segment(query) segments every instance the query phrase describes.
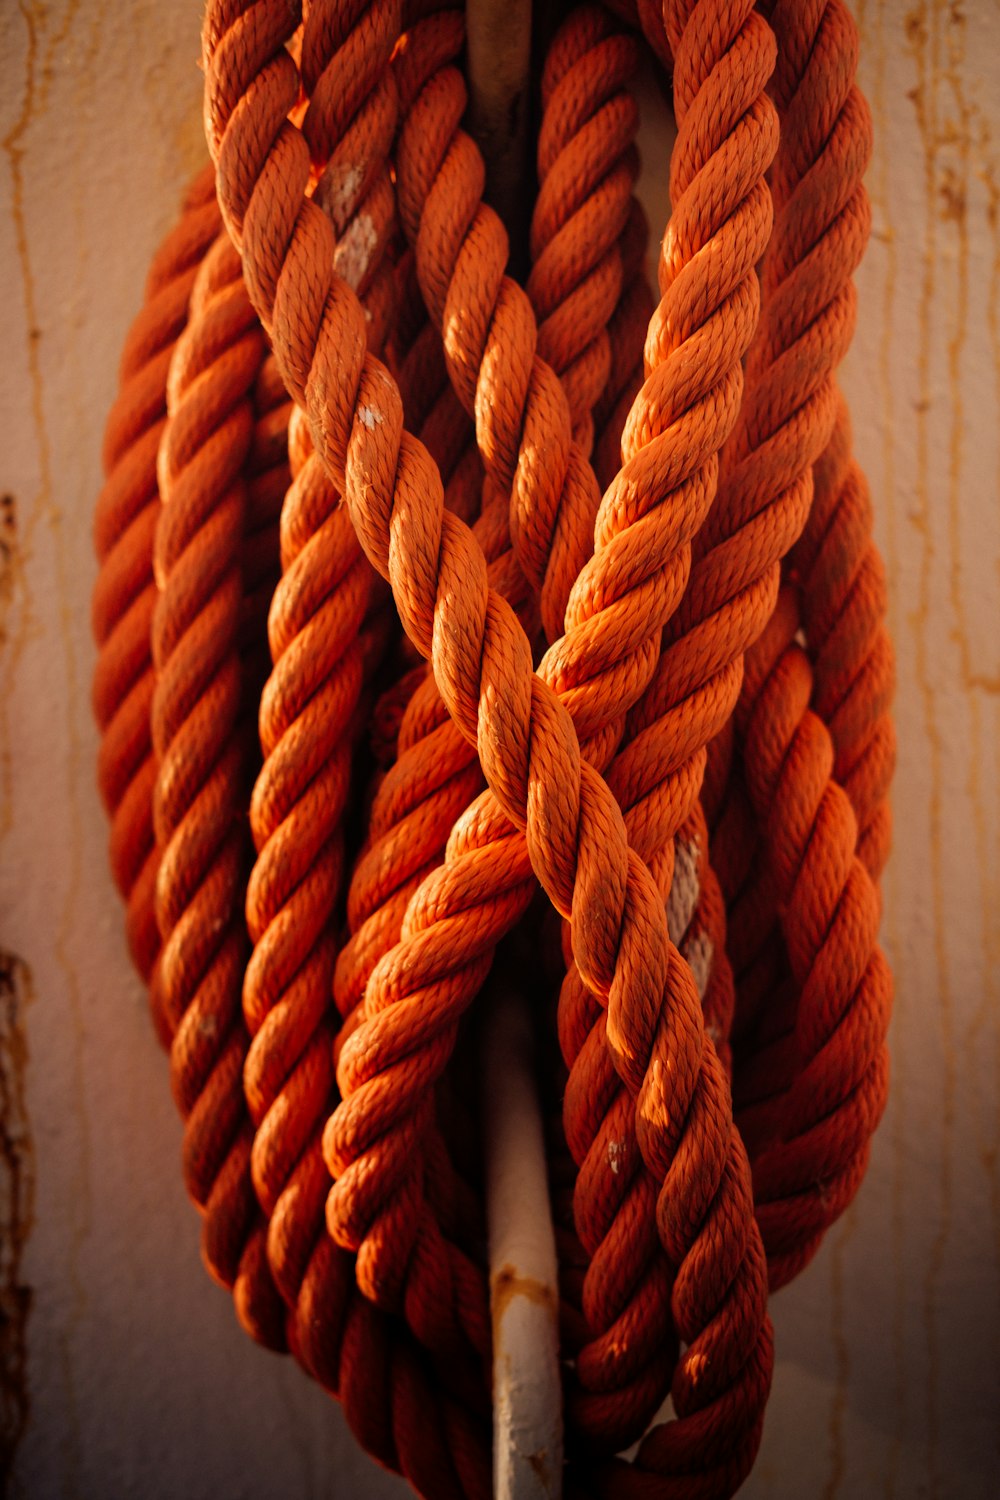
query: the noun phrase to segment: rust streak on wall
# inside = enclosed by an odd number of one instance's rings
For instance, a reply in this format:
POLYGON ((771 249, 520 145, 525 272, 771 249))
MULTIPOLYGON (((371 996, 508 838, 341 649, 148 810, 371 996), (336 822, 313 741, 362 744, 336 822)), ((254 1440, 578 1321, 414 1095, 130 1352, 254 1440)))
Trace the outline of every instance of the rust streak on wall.
POLYGON ((34 1156, 26 1108, 24 1084, 28 1053, 24 1014, 32 996, 30 971, 15 955, 0 951, 0 1477, 6 1484, 16 1447, 28 1419, 29 1399, 26 1372, 27 1350, 27 1324, 31 1303, 31 1291, 21 1280, 22 1254, 34 1220, 34 1156))

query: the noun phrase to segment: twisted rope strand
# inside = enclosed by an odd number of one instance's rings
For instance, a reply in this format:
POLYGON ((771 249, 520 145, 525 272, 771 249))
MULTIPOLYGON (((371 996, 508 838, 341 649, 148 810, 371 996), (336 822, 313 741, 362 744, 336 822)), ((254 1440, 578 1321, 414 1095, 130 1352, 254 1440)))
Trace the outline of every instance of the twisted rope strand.
POLYGON ((164 1012, 171 1031, 171 1073, 174 1095, 185 1121, 184 1168, 189 1194, 205 1212, 203 1251, 211 1272, 226 1286, 235 1286, 242 1315, 257 1337, 281 1347, 282 1318, 263 1254, 263 1224, 253 1210, 249 1178, 250 1132, 245 1128, 241 1072, 247 1043, 238 1004, 246 951, 240 903, 246 875, 245 840, 236 820, 245 794, 246 735, 239 732, 243 691, 239 636, 243 592, 239 560, 247 507, 242 471, 254 432, 250 393, 264 357, 263 339, 242 285, 239 260, 223 234, 207 254, 192 293, 189 323, 173 354, 167 390, 168 419, 160 445, 158 473, 162 506, 157 521, 153 561, 159 594, 152 624, 152 655, 156 676, 151 713, 152 740, 157 767, 153 814, 159 861, 155 908, 163 945, 160 968, 164 1012))
MULTIPOLYGON (((243 1010, 251 1040, 243 1076, 254 1132, 252 1161, 254 1184, 263 1209, 270 1218, 298 1160, 328 1112, 333 1081, 330 1007, 335 949, 333 922, 344 866, 342 819, 349 791, 354 719, 363 682, 362 624, 369 604, 371 574, 337 492, 314 454, 304 456, 283 508, 282 578, 274 594, 267 628, 273 669, 261 696, 259 724, 264 761, 251 798, 250 821, 257 857, 247 888, 246 921, 254 947, 243 982, 243 1010)), ((353 36, 359 46, 349 58, 342 47, 323 65, 315 33, 329 30, 336 7, 315 3, 302 36, 303 67, 312 70, 304 126, 318 179, 314 196, 326 203, 338 226, 338 263, 364 300, 370 338, 381 337, 386 319, 372 314, 389 294, 391 272, 382 255, 391 233, 395 206, 385 158, 395 130, 395 98, 387 67, 398 36, 399 6, 366 9, 353 36), (338 155, 330 156, 331 116, 350 139, 354 172, 345 176, 338 155), (368 87, 349 91, 360 71, 368 87)), ((298 1288, 281 1261, 273 1267, 287 1300, 294 1303, 298 1288)))
MULTIPOLYGON (((482 786, 475 752, 446 719, 446 713, 428 700, 415 700, 402 721, 399 761, 381 789, 371 811, 371 846, 356 869, 348 908, 353 936, 338 960, 338 1002, 344 1012, 358 1002, 375 963, 398 939, 407 902, 421 881, 440 862, 451 826, 482 786), (424 732, 434 737, 424 744, 424 732)), ((598 12, 584 6, 566 24, 553 43, 553 53, 564 76, 556 70, 553 78, 564 87, 554 106, 562 135, 554 131, 549 170, 570 146, 564 119, 568 96, 578 101, 570 126, 588 122, 597 107, 625 81, 634 62, 633 50, 607 45, 608 25, 598 12)), ((610 351, 602 309, 580 321, 580 251, 573 249, 571 235, 556 246, 551 236, 539 240, 546 279, 539 283, 551 320, 563 323, 566 308, 573 311, 579 355, 564 343, 566 366, 576 361, 578 399, 593 403, 606 382, 610 351)), ((517 568, 510 568, 505 549, 510 544, 506 527, 489 534, 484 524, 476 532, 490 562, 490 580, 517 608, 524 581, 517 568)), ((601 182, 584 181, 584 201, 576 216, 584 215, 601 182)), ((589 409, 579 406, 573 421, 589 423, 589 409)), ((419 33, 410 40, 411 49, 426 43, 419 33)), ((532 300, 538 290, 529 277, 528 290, 532 300)), ((499 526, 502 514, 499 503, 493 513, 499 526)), ((543 163, 542 192, 548 181, 543 163)), ((621 227, 612 221, 612 238, 621 227)), ((441 20, 434 17, 435 34, 441 20)), ((525 901, 531 886, 523 887, 525 901)))
MULTIPOLYGON (((523 867, 523 856, 519 856, 516 846, 511 846, 511 852, 507 862, 510 866, 498 879, 498 884, 504 892, 504 901, 510 900, 515 887, 522 886, 525 878, 525 867, 523 867)), ((353 1086, 347 1070, 351 1065, 351 1059, 357 1056, 363 1046, 368 1046, 372 1040, 372 1030, 369 1026, 363 1036, 352 1038, 343 1050, 340 1065, 340 1081, 345 1092, 357 1092, 357 1086, 353 1086)), ((393 997, 393 1009, 383 1017, 379 1015, 379 1022, 382 1022, 381 1033, 384 1037, 384 1045, 387 1056, 393 1055, 393 1051, 398 1045, 391 1040, 391 1033, 397 1025, 403 1025, 402 1017, 406 1017, 406 1010, 400 1010, 399 998, 393 997)), ((405 1252, 406 1240, 400 1231, 400 1227, 397 1223, 392 1234, 386 1233, 380 1237, 388 1252, 399 1258, 405 1252)), ((425 141, 435 139, 435 130, 432 113, 420 114, 421 132, 414 132, 414 137, 422 149, 425 141)), ((453 1005, 468 1004, 468 1000, 474 991, 471 968, 466 974, 466 979, 453 1005)), ((406 172, 405 138, 400 147, 400 199, 405 199, 408 182, 406 172)), ((435 1038, 435 1043, 438 1048, 438 1061, 435 1066, 435 1073, 443 1066, 448 1050, 447 1042, 441 1047, 442 1035, 439 1031, 435 1038)), ((475 939, 477 946, 469 958, 475 963, 483 957, 483 951, 478 943, 482 937, 480 927, 475 928, 475 939)), ((349 1187, 338 1186, 334 1192, 332 1201, 336 1206, 337 1200, 344 1200, 349 1193, 349 1187)), ((375 978, 369 984, 369 1012, 379 1003, 372 1000, 372 988, 375 978)), ((402 1170, 402 1151, 395 1153, 393 1159, 397 1164, 396 1170, 402 1170)), ((370 1075, 373 1065, 372 1057, 369 1052, 366 1056, 366 1073, 370 1075)), ((490 850, 490 868, 496 869, 496 850, 490 850)), ((596 594, 601 590, 600 580, 596 576, 591 590, 596 594)), ((345 1160, 339 1158, 340 1178, 345 1178, 345 1160)), ((423 98, 430 96, 438 80, 426 87, 423 98)), ((339 1235, 346 1236, 345 1242, 351 1242, 348 1230, 341 1226, 339 1235)), ((366 1170, 366 1181, 369 1188, 372 1181, 371 1170, 366 1170)), ((396 1089, 403 1089, 402 1079, 397 1078, 394 1082, 396 1089)), ((441 145, 436 145, 433 150, 437 156, 441 156, 441 145)), ((421 1064, 421 1077, 426 1077, 425 1064, 421 1064)), ((498 922, 498 916, 494 911, 490 922, 498 922)), ((441 1025, 448 1025, 448 1016, 443 1016, 441 1025)), ((511 920, 516 912, 509 907, 511 920)), ((345 1112, 346 1105, 340 1112, 340 1119, 345 1112)), ((414 200, 419 198, 414 189, 414 200)), ((426 242, 432 245, 434 239, 430 239, 426 242)), ((368 1079, 364 1079, 360 1082, 366 1085, 368 1079)), ((439 276, 438 283, 445 279, 439 276)), ((447 79, 451 75, 441 75, 447 79)), ((416 110, 411 118, 415 118, 416 110)), ((711 381, 711 371, 708 379, 711 381)), ((471 922, 465 925, 471 927, 471 922)), ((629 667, 633 666, 630 660, 629 667)), ((637 588, 636 595, 640 592, 637 588)), ((368 1242, 372 1241, 371 1235, 368 1242)))
MULTIPOLYGON (((342 1010, 356 1003, 376 961, 399 937, 406 901, 419 882, 440 860, 449 827, 481 782, 475 754, 450 724, 441 724, 441 713, 433 711, 426 725, 434 738, 425 742, 413 734, 422 719, 404 718, 403 757, 382 788, 372 813, 372 847, 359 867, 352 895, 352 925, 359 929, 338 963, 338 995, 342 1010), (380 908, 372 900, 387 895, 389 900, 380 908)), ((447 14, 422 24, 408 40, 406 92, 412 92, 423 56, 440 66, 449 56, 442 24, 447 14)), ((508 905, 504 927, 509 927, 524 911, 533 886, 522 878, 508 905)), ((624 75, 622 57, 612 54, 609 89, 612 93, 624 75)), ((514 603, 510 590, 502 584, 503 555, 490 568, 490 577, 514 603)), ((490 538, 477 526, 480 541, 501 546, 507 542, 506 529, 490 538)), ((461 40, 460 27, 450 27, 453 50, 461 40)), ((408 189, 408 174, 401 168, 401 192, 408 189)), ((551 269, 558 270, 561 256, 548 256, 551 269)), ((571 280, 564 289, 571 296, 574 287, 571 280)), ((436 268, 434 274, 440 278, 445 274, 436 268)), ((614 223, 612 237, 621 227, 614 223)))
POLYGON ((841 399, 836 424, 828 446, 814 466, 814 501, 810 522, 792 558, 814 677, 815 710, 829 727, 835 750, 834 776, 850 797, 858 824, 858 855, 874 882, 879 879, 887 857, 892 832, 888 792, 895 760, 895 736, 888 710, 894 687, 894 660, 884 623, 887 609, 885 568, 872 540, 872 506, 865 477, 852 457, 849 417, 841 399))
POLYGON ((573 10, 552 40, 541 75, 542 114, 537 151, 539 190, 531 222, 531 270, 525 287, 538 321, 538 353, 558 373, 569 403, 574 437, 585 454, 591 452, 594 438, 593 408, 608 387, 612 366, 612 341, 607 327, 625 287, 621 245, 635 201, 632 196, 639 163, 632 145, 639 115, 630 91, 639 56, 634 41, 616 32, 605 12, 588 4, 573 10), (602 150, 587 149, 591 139, 601 139, 602 150))
MULTIPOLYGON (((694 1016, 701 1037, 697 995, 687 970, 671 952, 654 881, 635 856, 627 856, 622 822, 601 780, 581 762, 570 722, 547 688, 532 676, 527 645, 507 607, 486 588, 485 562, 466 529, 443 513, 440 481, 423 449, 403 432, 398 393, 386 372, 365 356, 357 303, 325 267, 322 247, 330 231, 303 198, 308 169, 286 115, 296 86, 294 65, 282 50, 261 68, 249 60, 258 88, 234 87, 240 57, 239 26, 224 34, 210 11, 205 33, 207 113, 226 219, 242 245, 251 284, 297 399, 309 401, 317 448, 336 476, 342 467, 355 524, 370 557, 390 580, 406 628, 422 652, 431 655, 449 710, 470 737, 478 731, 483 768, 506 813, 525 825, 537 875, 565 915, 576 904, 591 920, 573 924, 581 970, 610 1003, 609 1026, 617 1059, 637 1093, 643 1084, 647 1059, 658 1044, 676 1057, 680 1015, 694 1016), (309 256, 307 283, 319 275, 325 283, 307 324, 284 319, 282 288, 305 271, 300 255, 309 256), (269 229, 283 224, 281 261, 269 259, 255 225, 262 204, 267 204, 269 229), (500 740, 507 754, 498 759, 492 725, 494 696, 510 708, 521 704, 521 725, 507 722, 500 740), (638 1038, 622 1030, 617 1005, 623 989, 649 997, 631 1010, 640 1023, 638 1038), (669 965, 682 1008, 666 1007, 659 1036, 654 1029, 669 965), (392 547, 392 515, 397 508, 408 517, 408 551, 392 547), (421 557, 421 538, 434 547, 439 565, 428 573, 421 557), (586 851, 602 849, 599 895, 586 851), (542 772, 543 757, 550 746, 561 774, 542 772), (252 139, 239 128, 250 122, 252 105, 261 109, 252 139), (344 373, 334 386, 323 372, 331 359, 344 373), (642 966, 629 953, 641 930, 642 966), (470 613, 476 578, 482 602, 470 613), (241 100, 230 114, 225 100, 230 92, 241 100), (594 913, 607 913, 613 920, 594 924, 594 913), (619 871, 615 885, 608 886, 608 871, 619 871), (247 155, 257 141, 258 159, 247 155)), ((687 1110, 683 1096, 675 1118, 655 1100, 665 1074, 659 1064, 650 1071, 641 1106, 649 1127, 643 1145, 662 1176, 687 1110)), ((713 1411, 668 1426, 683 1433, 679 1439, 658 1440, 656 1460, 666 1466, 691 1464, 693 1448, 714 1431, 719 1401, 713 1411)), ((748 1190, 744 1188, 743 1213, 750 1242, 755 1234, 748 1190)), ((767 1365, 769 1338, 750 1341, 767 1365)), ((745 1170, 737 1152, 732 1170, 734 1185, 745 1170)))
MULTIPOLYGON (((857 605, 831 649, 823 631, 840 588, 835 571, 824 589, 822 570, 815 578, 821 601, 813 615, 817 658, 823 662, 824 699, 816 699, 809 655, 795 642, 801 623, 797 589, 786 588, 749 667, 737 716, 750 796, 768 855, 794 985, 766 1029, 765 1055, 754 1060, 755 1071, 768 1070, 767 1102, 752 1125, 759 1144, 753 1170, 759 1217, 768 1250, 772 1285, 780 1285, 804 1265, 854 1194, 866 1165, 869 1139, 883 1108, 887 1083, 886 1033, 891 1003, 891 976, 877 942, 879 901, 867 869, 857 858, 858 824, 850 799, 835 779, 836 758, 823 710, 836 722, 838 699, 861 676, 853 729, 850 706, 841 715, 849 745, 847 766, 871 744, 874 800, 864 800, 864 762, 857 791, 866 818, 875 812, 892 756, 883 713, 891 690, 891 657, 879 626, 885 603, 861 512, 861 536, 853 542, 849 493, 844 508, 847 526, 839 532, 859 553, 857 605), (834 659, 837 646, 847 646, 843 668, 834 659)), ((774 87, 788 124, 774 179, 781 212, 767 267, 769 328, 773 347, 788 329, 830 327, 829 346, 838 360, 853 329, 852 275, 866 242, 871 213, 861 179, 870 151, 870 119, 856 84, 857 33, 842 0, 806 8, 776 4, 772 18, 780 39, 782 63, 774 87)), ((800 399, 813 371, 825 375, 823 390, 828 413, 812 461, 818 462, 833 441, 840 405, 831 367, 810 359, 757 381, 747 430, 786 381, 788 407, 800 399)), ((829 531, 829 489, 804 555, 829 531)))
POLYGON ((613 0, 672 74, 677 133, 656 307, 641 275, 648 228, 634 196, 637 44, 590 0, 566 14, 542 62, 530 271, 523 291, 507 273, 507 234, 485 202, 480 153, 465 133, 464 10, 457 0, 310 0, 209 0, 203 32, 205 118, 225 232, 203 176, 153 266, 108 430, 97 527, 95 703, 114 869, 183 1119, 185 1179, 203 1214, 204 1258, 256 1339, 283 1348, 340 1400, 358 1442, 430 1498, 490 1495, 490 1321, 474 1020, 462 1023, 508 933, 502 963, 533 967, 542 1053, 551 1057, 549 1163, 559 1261, 568 1490, 593 1496, 731 1496, 754 1462, 773 1361, 766 1292, 798 1272, 857 1188, 885 1093, 890 976, 876 942, 893 751, 884 577, 835 373, 855 321, 852 275, 867 238, 868 113, 855 85, 857 37, 842 0, 735 0, 613 0), (667 1393, 672 1419, 649 1427, 667 1393), (528 909, 539 884, 553 910, 528 909))
MULTIPOLYGON (((173 348, 186 323, 189 298, 199 264, 221 227, 210 167, 198 174, 184 196, 181 220, 157 252, 147 277, 144 306, 130 329, 121 360, 119 393, 106 422, 103 449, 105 481, 95 507, 94 542, 100 569, 92 600, 92 629, 99 651, 91 695, 101 739, 97 780, 111 821, 110 860, 113 877, 127 905, 126 930, 133 959, 143 979, 149 980, 160 945, 153 898, 157 865, 150 799, 155 772, 148 720, 153 689, 150 626, 156 596, 152 570, 153 535, 160 504, 156 476, 156 456, 166 414, 166 379, 173 348)), ((154 1009, 158 1032, 165 1043, 169 1040, 154 1009)))
MULTIPOLYGON (((635 1227, 652 1222, 654 1186, 641 1172, 634 1125, 609 1064, 604 1017, 588 998, 580 975, 571 971, 564 984, 559 1008, 564 1055, 570 1068, 565 1110, 567 1138, 579 1167, 574 1208, 577 1231, 593 1258, 584 1283, 583 1308, 596 1328, 615 1331, 576 1358, 576 1370, 585 1392, 574 1401, 582 1425, 592 1430, 597 1407, 606 1415, 608 1383, 616 1367, 607 1346, 629 1349, 629 1376, 646 1363, 644 1400, 655 1407, 663 1396, 658 1384, 666 1372, 659 1356, 665 1314, 673 1294, 676 1319, 678 1296, 666 1267, 654 1258, 655 1243, 635 1227)), ((686 873, 675 866, 675 835, 694 816, 705 746, 734 705, 739 686, 741 634, 726 617, 713 619, 715 642, 692 642, 690 666, 672 643, 681 630, 676 618, 666 627, 673 672, 661 662, 630 722, 628 740, 608 771, 608 784, 617 792, 631 837, 658 877, 664 899, 669 891, 677 936, 686 933, 700 886, 697 870, 704 863, 705 835, 697 819, 677 846, 686 873), (665 682, 677 693, 659 712, 649 702, 665 682)), ((705 290, 689 273, 685 283, 676 274, 685 264, 684 241, 692 226, 739 242, 763 210, 765 244, 770 212, 762 174, 771 156, 758 156, 758 179, 744 178, 743 223, 725 200, 716 220, 699 225, 700 204, 720 199, 713 174, 725 160, 727 136, 749 119, 767 72, 755 82, 752 59, 763 42, 747 6, 741 15, 712 16, 707 8, 666 14, 675 56, 674 85, 679 137, 672 165, 673 215, 661 256, 661 290, 666 296, 678 281, 695 307, 705 290)), ((684 327, 683 317, 666 300, 650 326, 646 359, 655 358, 658 341, 684 327)), ((722 290, 719 301, 743 291, 756 295, 755 255, 728 254, 738 273, 722 290)), ((711 999, 716 1027, 730 1009, 727 971, 720 963, 711 999)), ((709 880, 704 918, 721 949, 721 904, 709 880)), ((701 990, 708 988, 698 923, 689 950, 702 971, 701 990)), ((612 1446, 622 1446, 636 1434, 627 1426, 611 1435, 612 1446)), ((767 617, 767 593, 758 604, 758 630, 767 617)), ((674 1378, 675 1405, 684 1375, 683 1363, 674 1378)), ((643 1421, 641 1404, 629 1414, 632 1422, 643 1421)))

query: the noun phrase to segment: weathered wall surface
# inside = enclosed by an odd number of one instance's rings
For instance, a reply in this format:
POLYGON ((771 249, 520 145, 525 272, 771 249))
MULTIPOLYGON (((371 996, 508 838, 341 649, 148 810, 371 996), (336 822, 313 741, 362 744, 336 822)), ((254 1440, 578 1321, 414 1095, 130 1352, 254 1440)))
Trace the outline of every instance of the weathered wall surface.
MULTIPOLYGON (((6 1, 0 9, 0 264, 3 268, 0 487, 0 967, 0 1431, 20 1434, 12 1491, 28 1496, 257 1497, 402 1493, 353 1448, 336 1408, 290 1366, 251 1347, 199 1265, 196 1225, 180 1185, 178 1125, 140 990, 126 959, 120 911, 107 873, 105 824, 94 787, 95 735, 89 712, 90 514, 99 482, 98 447, 123 333, 138 304, 147 261, 201 152, 197 4, 6 1)), ((885 881, 885 938, 898 978, 893 1094, 864 1191, 807 1275, 775 1301, 779 1361, 764 1446, 747 1495, 763 1497, 984 1497, 996 1494, 1000 1403, 1000 451, 1000 7, 992 0, 860 3, 863 78, 879 132, 870 178, 875 234, 860 278, 861 326, 845 375, 861 455, 875 489, 899 661, 895 858, 885 881)))

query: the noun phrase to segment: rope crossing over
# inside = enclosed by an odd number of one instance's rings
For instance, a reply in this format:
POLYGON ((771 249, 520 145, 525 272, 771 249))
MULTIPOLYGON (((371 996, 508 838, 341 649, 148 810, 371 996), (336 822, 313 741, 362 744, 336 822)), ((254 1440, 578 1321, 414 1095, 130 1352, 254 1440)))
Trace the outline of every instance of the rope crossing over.
POLYGON ((360 1444, 430 1500, 491 1494, 491 1292, 479 1028, 514 987, 530 1005, 555 1240, 565 1461, 546 1492, 593 1498, 731 1496, 749 1473, 759 1446, 774 1357, 767 1295, 799 1273, 858 1190, 886 1095, 891 976, 877 939, 894 749, 884 575, 837 377, 857 316, 852 278, 868 239, 869 112, 855 82, 858 37, 843 0, 620 0, 565 7, 538 53, 534 190, 521 282, 471 134, 464 7, 440 0, 207 0, 201 43, 210 157, 152 266, 106 429, 93 610, 101 791, 111 819, 111 863, 184 1127, 184 1180, 202 1215, 204 1260, 254 1339, 291 1355, 338 1399, 360 1444), (651 288, 644 275, 649 231, 638 198, 636 73, 645 50, 670 76, 677 136, 669 161, 671 205, 651 288))

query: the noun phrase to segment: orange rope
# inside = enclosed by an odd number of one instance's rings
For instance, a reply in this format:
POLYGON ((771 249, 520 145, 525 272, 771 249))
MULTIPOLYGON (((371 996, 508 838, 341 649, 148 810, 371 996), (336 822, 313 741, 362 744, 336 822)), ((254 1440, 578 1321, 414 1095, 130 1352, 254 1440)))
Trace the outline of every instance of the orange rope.
POLYGON ((203 1248, 209 1268, 225 1285, 234 1285, 246 1317, 266 1342, 282 1343, 281 1320, 262 1244, 264 1224, 255 1213, 248 1175, 251 1138, 244 1125, 242 1070, 247 1046, 238 1003, 247 944, 242 912, 246 875, 246 835, 239 818, 248 766, 248 739, 242 725, 244 689, 239 635, 245 595, 239 557, 247 527, 247 489, 243 473, 253 435, 252 389, 264 357, 264 344, 242 284, 238 259, 224 233, 208 251, 192 291, 189 323, 172 357, 167 390, 168 418, 158 458, 161 504, 154 541, 153 568, 159 592, 151 632, 155 685, 151 710, 152 742, 158 768, 152 814, 159 859, 155 907, 163 947, 158 961, 163 1008, 171 1034, 171 1072, 174 1095, 185 1121, 184 1168, 188 1191, 205 1213, 203 1248))
POLYGON ((152 567, 152 541, 159 509, 155 462, 166 413, 166 377, 174 346, 186 323, 189 298, 199 263, 222 226, 214 196, 214 175, 206 169, 193 183, 184 201, 182 218, 154 259, 146 282, 146 304, 130 330, 121 361, 121 389, 106 423, 103 454, 106 482, 95 507, 94 536, 100 571, 92 600, 92 625, 99 652, 93 685, 93 707, 102 738, 98 772, 99 786, 112 822, 110 856, 115 881, 128 904, 127 929, 131 951, 142 977, 149 979, 160 942, 152 903, 156 868, 152 822, 151 793, 154 774, 149 715, 153 686, 149 629, 156 597, 152 567))
POLYGON ((885 1094, 890 979, 876 939, 893 749, 884 579, 835 374, 854 327, 852 276, 867 238, 868 115, 854 82, 857 37, 841 0, 754 8, 750 0, 687 0, 615 5, 672 71, 677 135, 656 306, 642 274, 647 228, 635 198, 638 40, 595 3, 570 10, 543 59, 529 270, 523 290, 508 272, 507 232, 487 202, 481 154, 465 131, 464 13, 455 0, 311 0, 304 21, 286 0, 208 0, 203 35, 206 125, 224 231, 203 176, 152 269, 106 438, 94 612, 102 792, 112 818, 112 865, 185 1122, 185 1181, 204 1215, 204 1256, 256 1339, 283 1348, 339 1398, 358 1441, 429 1497, 489 1494, 489 1319, 481 1156, 466 1020, 502 944, 508 968, 549 939, 533 899, 540 887, 564 930, 540 1024, 554 1041, 550 1154, 563 1302, 568 1488, 588 1495, 731 1495, 749 1471, 759 1443, 773 1360, 766 1292, 799 1270, 857 1189, 885 1094), (669 1393, 673 1418, 650 1426, 669 1393))

